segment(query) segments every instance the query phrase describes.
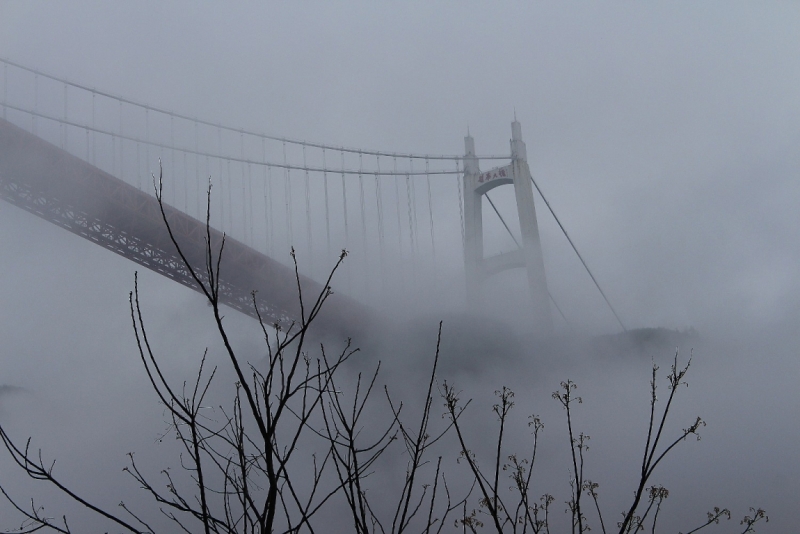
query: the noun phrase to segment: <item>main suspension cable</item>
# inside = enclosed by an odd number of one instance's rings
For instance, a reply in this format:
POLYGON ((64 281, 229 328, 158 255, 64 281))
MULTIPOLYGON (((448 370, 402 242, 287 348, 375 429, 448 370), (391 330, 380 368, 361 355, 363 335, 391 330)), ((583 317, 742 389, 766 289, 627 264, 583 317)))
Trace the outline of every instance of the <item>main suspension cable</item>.
MULTIPOLYGON (((172 117, 212 127, 219 127, 230 132, 241 132, 247 135, 283 143, 344 152, 375 156, 397 157, 419 159, 449 160, 462 159, 462 155, 446 155, 402 153, 362 149, 311 142, 285 137, 269 135, 264 133, 221 125, 214 122, 193 117, 150 105, 81 84, 31 68, 4 58, 0 58, 6 72, 9 65, 31 73, 36 76, 40 76, 104 97, 172 117)), ((509 159, 509 155, 487 155, 478 157, 478 159, 509 159)), ((3 78, 7 81, 7 71, 3 78)), ((4 90, 4 97, 8 94, 4 90)), ((4 98, 5 103, 8 98, 4 98)))
MULTIPOLYGON (((218 159, 239 163, 273 167, 283 169, 314 172, 333 172, 354 175, 359 174, 359 170, 344 168, 339 169, 314 166, 306 166, 275 162, 266 162, 250 159, 245 159, 228 155, 221 155, 221 144, 218 153, 211 152, 184 147, 175 147, 168 144, 149 139, 149 115, 146 110, 146 133, 145 138, 136 137, 131 135, 126 135, 73 121, 65 120, 52 115, 39 112, 34 112, 24 108, 4 103, 5 108, 47 119, 57 123, 64 124, 86 131, 88 137, 93 133, 97 133, 110 136, 115 135, 119 138, 145 145, 147 150, 146 157, 149 161, 149 147, 172 150, 211 157, 218 159)), ((418 176, 425 175, 425 171, 407 172, 379 171, 378 176, 418 176)), ((431 170, 426 174, 435 175, 453 175, 456 171, 450 170, 431 170)), ((219 130, 229 130, 241 133, 243 131, 225 127, 221 125, 214 125, 219 130)), ((370 155, 369 152, 349 151, 363 155, 370 155)), ((415 156, 409 159, 422 159, 415 156)), ((509 155, 504 158, 509 160, 509 155)), ((87 161, 91 157, 87 155, 87 161)), ((371 170, 369 174, 375 174, 371 170)))

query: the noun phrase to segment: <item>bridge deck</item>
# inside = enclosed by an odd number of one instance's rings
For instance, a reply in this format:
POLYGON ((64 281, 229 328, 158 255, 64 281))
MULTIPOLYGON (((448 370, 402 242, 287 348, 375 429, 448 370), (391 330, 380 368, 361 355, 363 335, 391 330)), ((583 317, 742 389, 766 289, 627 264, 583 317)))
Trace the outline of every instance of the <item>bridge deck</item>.
MULTIPOLYGON (((195 290, 200 290, 177 252, 164 224, 157 199, 96 167, 0 118, 0 198, 9 202, 195 290)), ((299 318, 300 313, 295 275, 292 269, 226 235, 220 271, 220 301, 230 307, 255 317, 251 292, 256 289, 259 310, 266 322, 286 322, 299 318)), ((195 271, 205 272, 206 252, 206 224, 168 205, 163 206, 175 238, 195 271)), ((318 320, 323 330, 352 336, 366 327, 372 314, 367 307, 343 295, 335 294, 327 302, 318 320)), ((309 278, 301 275, 301 284, 306 302, 320 293, 324 286, 309 278)), ((211 228, 211 245, 217 250, 223 234, 211 228)))

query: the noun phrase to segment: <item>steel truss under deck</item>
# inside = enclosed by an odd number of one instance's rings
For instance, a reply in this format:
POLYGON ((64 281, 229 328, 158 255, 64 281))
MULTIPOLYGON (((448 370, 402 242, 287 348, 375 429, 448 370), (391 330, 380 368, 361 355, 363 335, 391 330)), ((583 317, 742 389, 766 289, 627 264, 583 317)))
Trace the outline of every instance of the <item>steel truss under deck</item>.
MULTIPOLYGON (((0 198, 197 291, 200 289, 170 238, 156 199, 94 166, 0 118, 0 198)), ((258 309, 264 322, 286 325, 300 317, 297 284, 294 270, 226 235, 219 276, 220 302, 256 318, 251 292, 256 291, 258 309)), ((207 229, 205 223, 165 204, 164 212, 174 237, 192 268, 207 283, 207 229)), ((324 330, 351 335, 365 328, 371 314, 366 307, 338 293, 327 301, 319 320, 324 330)), ((300 282, 305 300, 315 299, 324 288, 320 283, 301 275, 300 282)), ((208 230, 215 258, 223 237, 222 233, 212 228, 208 230)))

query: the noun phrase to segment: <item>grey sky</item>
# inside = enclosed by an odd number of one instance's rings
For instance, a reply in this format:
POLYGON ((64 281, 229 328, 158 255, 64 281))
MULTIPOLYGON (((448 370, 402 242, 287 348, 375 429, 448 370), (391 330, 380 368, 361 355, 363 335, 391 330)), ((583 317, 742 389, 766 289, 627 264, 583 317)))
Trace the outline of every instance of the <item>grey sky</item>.
MULTIPOLYGON (((798 68, 797 7, 789 3, 769 6, 706 4, 635 5, 417 6, 394 10, 365 4, 215 6, 211 4, 100 4, 55 5, 34 3, 3 5, 2 51, 17 61, 119 94, 216 121, 275 134, 353 146, 417 152, 460 153, 467 126, 475 137, 479 152, 507 152, 510 120, 516 108, 529 149, 532 169, 583 252, 631 325, 698 326, 727 309, 762 318, 787 305, 787 294, 797 290, 784 243, 791 241, 793 211, 787 203, 794 193, 798 68)), ((540 205, 545 247, 553 292, 566 300, 580 269, 540 205)))
MULTIPOLYGON (((718 417, 715 426, 756 424, 754 432, 771 432, 760 443, 727 441, 733 463, 781 457, 763 468, 772 484, 785 464, 796 471, 798 344, 795 332, 800 316, 800 214, 800 4, 790 2, 534 3, 328 3, 94 2, 0 2, 0 57, 143 102, 239 127, 332 144, 393 151, 460 154, 468 127, 480 153, 506 153, 514 112, 522 124, 531 170, 628 326, 693 327, 724 342, 717 346, 720 372, 709 366, 699 380, 718 380, 723 396, 743 392, 729 412, 700 397, 718 417), (762 409, 775 415, 774 426, 759 425, 762 409), (745 422, 732 415, 734 409, 747 414, 745 422), (737 364, 723 363, 725 350, 737 364)), ((61 393, 84 392, 73 410, 90 409, 91 394, 104 393, 107 387, 84 382, 118 372, 141 378, 129 329, 126 301, 134 265, 4 203, 0 205, 0 363, 0 383, 31 388, 39 373, 61 393)), ((616 326, 542 204, 537 204, 550 289, 577 323, 593 332, 613 332, 616 326)), ((146 299, 153 303, 154 328, 165 336, 179 362, 194 361, 172 332, 207 319, 196 295, 153 274, 141 273, 146 299)), ((520 279, 511 274, 492 283, 500 295, 513 294, 520 279)), ((784 498, 778 490, 758 503, 765 507, 784 498)), ((797 494, 797 478, 774 486, 797 494)), ((198 333, 191 350, 215 342, 198 333)), ((441 253, 460 259, 460 241, 441 253)))

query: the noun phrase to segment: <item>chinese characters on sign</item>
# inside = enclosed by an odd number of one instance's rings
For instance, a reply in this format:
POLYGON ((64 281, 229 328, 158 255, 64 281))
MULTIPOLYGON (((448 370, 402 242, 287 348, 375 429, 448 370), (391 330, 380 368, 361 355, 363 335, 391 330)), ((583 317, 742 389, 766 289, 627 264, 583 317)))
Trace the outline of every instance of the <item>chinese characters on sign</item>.
POLYGON ((493 169, 480 174, 478 180, 479 183, 482 183, 490 181, 501 178, 511 178, 511 166, 502 167, 493 169))

